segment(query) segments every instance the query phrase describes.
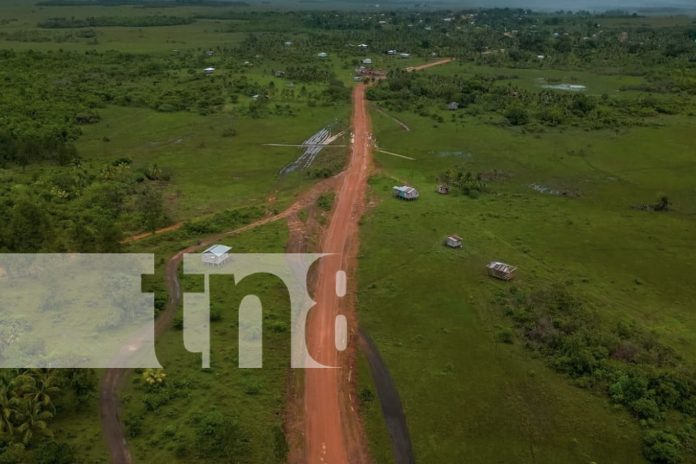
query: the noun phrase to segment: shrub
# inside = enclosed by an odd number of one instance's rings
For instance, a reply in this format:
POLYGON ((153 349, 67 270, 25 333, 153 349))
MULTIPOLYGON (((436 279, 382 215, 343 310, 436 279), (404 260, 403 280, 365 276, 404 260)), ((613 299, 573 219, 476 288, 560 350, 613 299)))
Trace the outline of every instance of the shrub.
POLYGON ((526 110, 520 107, 512 107, 505 111, 504 115, 509 123, 515 126, 519 126, 527 124, 529 121, 529 116, 526 110))
POLYGON ((680 453, 680 448, 679 441, 675 436, 670 433, 662 431, 651 431, 644 437, 643 450, 644 455, 650 462, 660 464, 676 464, 682 461, 680 453))
POLYGON ((204 415, 200 415, 194 418, 195 448, 197 454, 208 462, 228 462, 229 456, 234 456, 237 462, 245 462, 249 451, 249 440, 246 432, 241 426, 236 418, 223 414, 217 410, 204 415))
POLYGON ((496 335, 496 337, 497 341, 503 343, 508 344, 512 344, 513 342, 513 333, 512 329, 508 328, 504 328, 504 329, 499 330, 496 335))

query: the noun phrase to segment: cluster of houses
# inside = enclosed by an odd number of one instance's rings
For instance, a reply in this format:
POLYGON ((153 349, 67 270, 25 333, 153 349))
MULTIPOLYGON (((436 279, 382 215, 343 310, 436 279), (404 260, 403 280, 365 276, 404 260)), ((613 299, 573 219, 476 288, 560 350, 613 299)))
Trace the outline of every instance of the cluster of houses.
POLYGON ((411 57, 410 53, 402 52, 400 52, 394 49, 389 49, 386 53, 391 56, 398 56, 399 58, 406 59, 411 57))
MULTIPOLYGON (((506 281, 512 280, 516 276, 517 267, 511 265, 500 261, 492 261, 486 266, 489 276, 506 281)), ((418 199, 420 195, 416 188, 407 185, 393 186, 393 197, 403 200, 412 201, 418 199)), ((450 235, 445 238, 444 243, 446 247, 458 249, 463 248, 463 238, 457 235, 450 235)), ((441 194, 449 194, 449 187, 444 184, 439 184, 436 191, 441 194)))
POLYGON ((387 76, 384 71, 376 69, 362 65, 355 69, 354 81, 362 81, 367 78, 378 79, 382 79, 387 76))

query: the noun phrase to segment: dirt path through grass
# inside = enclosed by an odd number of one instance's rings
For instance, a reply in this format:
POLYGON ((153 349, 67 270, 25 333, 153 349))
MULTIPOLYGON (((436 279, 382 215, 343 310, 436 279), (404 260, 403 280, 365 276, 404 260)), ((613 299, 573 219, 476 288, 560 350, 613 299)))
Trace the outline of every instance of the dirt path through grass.
MULTIPOLYGON (((166 306, 155 321, 155 339, 159 337, 171 327, 181 298, 180 286, 177 271, 184 254, 197 252, 223 238, 241 233, 279 220, 286 219, 310 205, 315 203, 322 194, 332 190, 342 174, 338 176, 322 181, 300 196, 298 200, 281 213, 263 218, 249 224, 233 230, 213 235, 180 251, 170 258, 166 265, 165 275, 169 298, 166 306)), ((102 428, 112 464, 129 464, 133 463, 127 443, 125 430, 120 415, 120 403, 118 397, 118 393, 131 371, 127 369, 108 369, 102 379, 100 385, 100 411, 102 428)))

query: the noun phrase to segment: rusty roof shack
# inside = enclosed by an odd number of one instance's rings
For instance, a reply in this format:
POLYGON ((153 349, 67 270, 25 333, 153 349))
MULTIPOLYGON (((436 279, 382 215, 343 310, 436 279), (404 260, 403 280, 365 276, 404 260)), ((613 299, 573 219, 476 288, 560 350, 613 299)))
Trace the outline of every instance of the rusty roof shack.
POLYGON ((462 248, 463 246, 463 239, 460 237, 456 235, 449 235, 445 240, 445 246, 452 248, 462 248))
POLYGON ((517 267, 501 262, 497 261, 493 261, 487 265, 488 273, 491 277, 494 277, 502 280, 509 281, 513 279, 516 275, 517 267))

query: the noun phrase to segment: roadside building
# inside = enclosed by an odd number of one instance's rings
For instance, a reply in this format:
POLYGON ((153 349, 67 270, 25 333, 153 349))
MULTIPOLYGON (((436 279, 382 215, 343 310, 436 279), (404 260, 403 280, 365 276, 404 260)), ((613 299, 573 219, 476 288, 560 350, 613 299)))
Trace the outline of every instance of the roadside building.
POLYGON ((419 192, 415 188, 408 186, 393 186, 393 193, 396 198, 407 200, 416 200, 419 196, 419 192))
POLYGON ((224 245, 219 244, 215 244, 210 247, 204 251, 201 255, 201 259, 202 263, 207 265, 218 266, 222 265, 230 259, 229 253, 231 249, 231 247, 224 245))
POLYGON ((501 262, 497 261, 493 261, 487 265, 488 272, 490 276, 503 280, 507 281, 512 280, 515 276, 517 269, 517 267, 501 262))
POLYGON ((445 243, 446 246, 452 248, 462 248, 463 244, 462 243, 462 238, 456 235, 451 235, 446 238, 445 243))

